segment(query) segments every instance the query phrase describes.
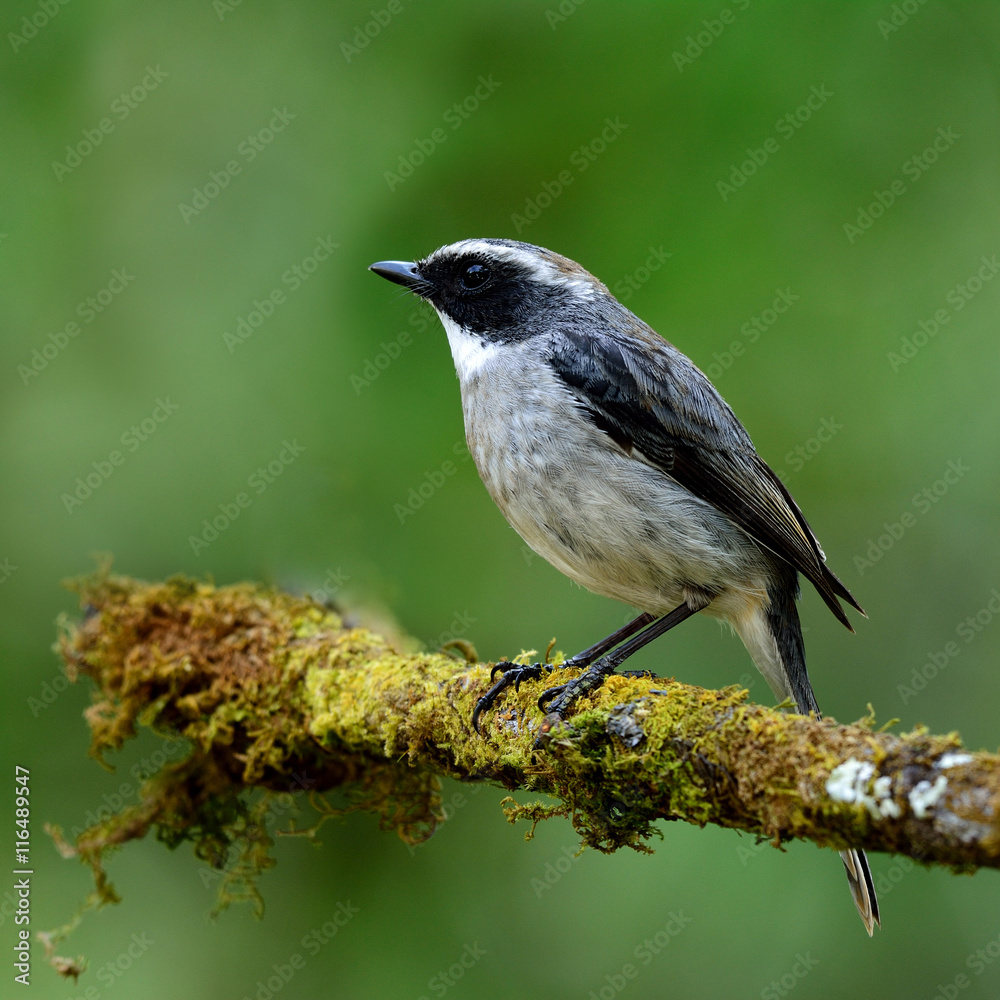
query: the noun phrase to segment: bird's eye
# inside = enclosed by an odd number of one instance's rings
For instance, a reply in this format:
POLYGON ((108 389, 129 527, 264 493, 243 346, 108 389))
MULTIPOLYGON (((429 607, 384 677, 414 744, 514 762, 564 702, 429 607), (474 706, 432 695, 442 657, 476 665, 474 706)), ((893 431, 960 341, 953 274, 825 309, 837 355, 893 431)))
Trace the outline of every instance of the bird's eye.
POLYGON ((491 275, 490 269, 484 265, 476 263, 471 265, 466 268, 462 275, 462 283, 465 288, 472 290, 480 288, 488 281, 491 275))

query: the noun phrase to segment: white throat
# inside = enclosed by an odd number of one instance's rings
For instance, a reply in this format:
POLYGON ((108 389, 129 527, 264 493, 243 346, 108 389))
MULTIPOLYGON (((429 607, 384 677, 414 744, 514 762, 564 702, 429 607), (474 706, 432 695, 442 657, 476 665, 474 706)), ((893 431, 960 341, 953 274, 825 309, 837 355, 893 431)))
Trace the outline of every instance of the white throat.
POLYGON ((476 375, 496 358, 497 346, 488 342, 484 343, 478 335, 471 334, 444 313, 437 312, 448 338, 457 374, 463 383, 476 375))

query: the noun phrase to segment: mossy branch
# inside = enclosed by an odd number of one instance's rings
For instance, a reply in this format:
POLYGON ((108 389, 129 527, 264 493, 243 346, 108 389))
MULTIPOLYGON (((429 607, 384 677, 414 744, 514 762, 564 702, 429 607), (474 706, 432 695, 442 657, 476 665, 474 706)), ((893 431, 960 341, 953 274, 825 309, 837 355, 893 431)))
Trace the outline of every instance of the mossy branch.
POLYGON ((94 867, 102 900, 114 899, 101 862, 105 851, 153 831, 169 844, 192 840, 200 856, 220 866, 233 843, 245 843, 242 872, 253 896, 252 873, 267 865, 267 829, 246 793, 253 789, 342 793, 349 808, 370 809, 409 843, 427 838, 442 818, 438 775, 549 794, 560 804, 507 806, 508 820, 568 815, 585 844, 606 852, 626 845, 642 850, 660 819, 719 824, 779 841, 802 837, 823 846, 896 852, 960 868, 1000 867, 1000 756, 964 752, 957 735, 891 734, 751 705, 740 687, 711 691, 661 678, 611 677, 600 691, 584 700, 538 751, 533 745, 542 719, 535 704, 545 681, 508 691, 485 719, 483 737, 471 730, 472 707, 489 685, 489 665, 465 664, 440 654, 404 654, 362 627, 349 627, 337 613, 313 601, 247 584, 219 588, 181 578, 153 584, 102 574, 75 583, 87 612, 83 622, 66 628, 59 647, 72 677, 82 673, 96 683, 95 702, 87 712, 95 757, 117 749, 143 725, 187 741, 188 756, 163 768, 143 786, 139 802, 82 833, 69 849, 94 867))

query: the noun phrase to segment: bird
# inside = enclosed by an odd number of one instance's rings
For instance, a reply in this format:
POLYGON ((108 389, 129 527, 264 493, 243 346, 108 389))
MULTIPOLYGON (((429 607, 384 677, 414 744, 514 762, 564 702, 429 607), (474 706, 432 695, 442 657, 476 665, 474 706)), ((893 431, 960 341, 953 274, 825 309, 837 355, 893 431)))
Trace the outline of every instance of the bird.
MULTIPOLYGON (((434 307, 447 336, 460 385, 467 444, 488 494, 528 546, 579 585, 642 611, 633 621, 561 664, 582 671, 569 682, 548 689, 538 701, 548 724, 559 720, 576 698, 595 689, 634 652, 699 611, 731 625, 779 701, 791 698, 800 714, 821 714, 806 668, 804 644, 796 606, 800 573, 811 583, 840 622, 854 632, 842 601, 864 615, 861 605, 829 567, 818 540, 783 482, 758 454, 746 429, 706 376, 684 354, 619 302, 604 284, 575 261, 540 246, 504 238, 479 238, 450 243, 415 261, 380 261, 369 270, 409 290, 434 307)), ((852 895, 869 937, 881 918, 866 854, 852 848, 841 853, 852 895)), ((502 676, 475 705, 473 729, 506 687, 554 668, 546 664, 517 665, 504 661, 493 667, 502 676)))

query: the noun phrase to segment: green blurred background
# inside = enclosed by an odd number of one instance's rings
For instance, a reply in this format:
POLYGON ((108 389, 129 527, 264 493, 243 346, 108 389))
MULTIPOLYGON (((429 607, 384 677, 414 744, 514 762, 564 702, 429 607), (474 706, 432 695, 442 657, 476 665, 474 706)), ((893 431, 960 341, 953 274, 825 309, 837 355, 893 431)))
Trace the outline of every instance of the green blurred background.
MULTIPOLYGON (((983 3, 538 3, 86 3, 5 5, 0 60, 2 491, 0 596, 5 765, 32 769, 33 930, 63 923, 90 887, 86 871, 59 857, 41 831, 44 820, 72 829, 117 796, 135 799, 134 766, 162 746, 147 734, 109 775, 86 757, 85 687, 65 689, 51 646, 57 614, 75 607, 59 579, 91 570, 94 552, 113 552, 116 570, 151 579, 175 573, 269 581, 392 614, 429 648, 457 633, 490 659, 557 640, 570 653, 623 623, 630 610, 576 588, 522 546, 457 451, 463 436, 458 390, 445 338, 432 314, 365 270, 375 259, 410 259, 461 237, 518 236, 578 259, 709 373, 806 511, 833 565, 870 613, 851 637, 809 592, 802 599, 811 672, 823 709, 845 721, 865 714, 962 734, 972 748, 997 746, 998 432, 998 198, 1000 8, 983 3), (191 545, 207 519, 248 489, 253 503, 208 546, 191 545), (410 517, 399 506, 449 459, 457 468, 410 517), (66 499, 93 472, 96 486, 79 504, 66 499), (249 315, 277 288, 270 316, 249 315), (274 460, 281 476, 247 482, 274 460)), ((499 789, 447 785, 452 817, 427 844, 411 850, 363 814, 324 827, 321 848, 282 839, 260 923, 243 907, 209 921, 217 882, 188 850, 132 844, 110 863, 123 904, 89 916, 61 952, 86 954, 92 965, 74 988, 35 958, 35 997, 611 997, 623 985, 628 997, 1000 996, 1000 897, 994 872, 963 878, 875 855, 885 930, 866 939, 834 855, 800 843, 780 853, 729 831, 665 824, 654 856, 583 854, 567 821, 544 823, 531 843, 502 820, 499 789)), ((639 664, 708 686, 746 682, 754 699, 771 700, 740 643, 708 620, 693 621, 645 651, 639 664)), ((4 949, 12 947, 9 886, 0 885, 4 949)), ((13 829, 11 794, 0 814, 13 829)))

